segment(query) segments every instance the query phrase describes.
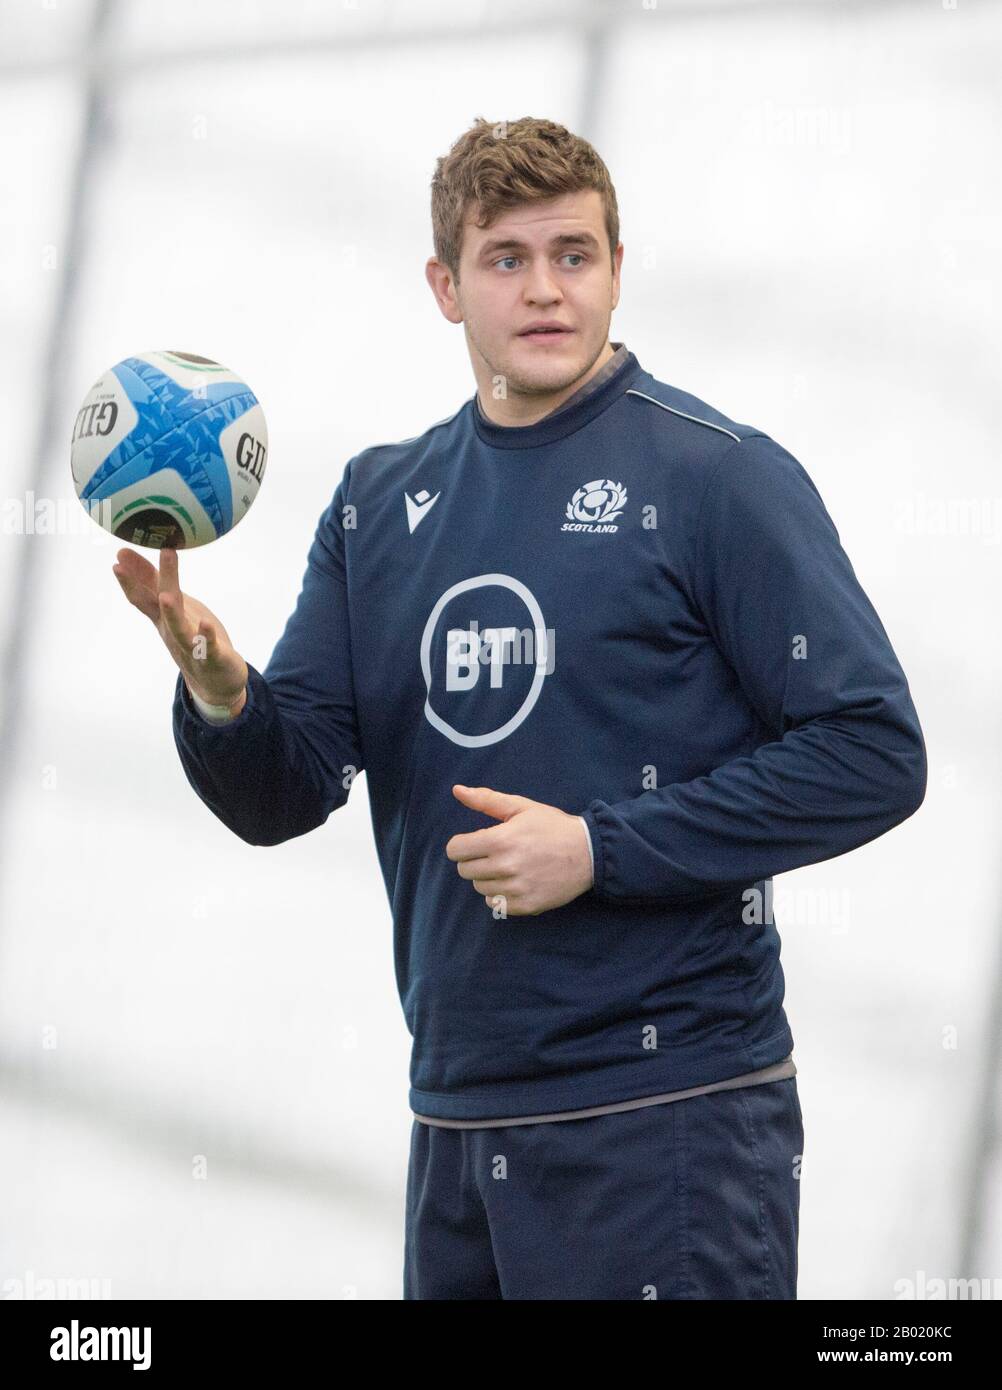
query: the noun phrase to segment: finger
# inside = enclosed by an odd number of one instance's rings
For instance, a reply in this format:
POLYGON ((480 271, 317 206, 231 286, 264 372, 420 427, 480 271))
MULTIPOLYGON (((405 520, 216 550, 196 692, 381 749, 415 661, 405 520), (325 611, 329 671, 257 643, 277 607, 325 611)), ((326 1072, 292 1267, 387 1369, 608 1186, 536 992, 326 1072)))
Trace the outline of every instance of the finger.
POLYGON ((485 857, 499 848, 497 833, 505 827, 499 825, 452 836, 446 845, 446 854, 452 860, 460 862, 480 857, 485 857))
POLYGON ((191 641, 189 649, 195 661, 207 661, 215 658, 218 653, 218 634, 215 626, 206 616, 201 616, 191 631, 191 641))
POLYGON ((502 876, 502 871, 493 857, 477 857, 457 863, 457 872, 460 877, 470 880, 477 878, 488 880, 502 876))
POLYGON ((511 891, 511 881, 507 879, 478 878, 472 881, 477 892, 487 897, 498 895, 508 897, 511 891))
POLYGON ((159 553, 159 568, 157 573, 158 587, 158 594, 166 593, 180 599, 178 560, 176 549, 169 547, 162 547, 159 553))
POLYGON ((494 914, 504 918, 531 915, 521 899, 516 898, 511 894, 502 890, 486 894, 484 900, 487 907, 491 909, 494 914))
POLYGON ((146 588, 155 601, 157 590, 157 571, 149 561, 135 551, 125 548, 117 552, 117 567, 132 583, 146 588))
POLYGON ((181 599, 168 592, 161 592, 158 597, 159 615, 163 620, 170 634, 181 648, 190 655, 197 631, 187 618, 181 599))
POLYGON ((519 795, 507 793, 488 787, 468 787, 462 784, 454 784, 452 788, 453 794, 456 798, 472 808, 503 822, 507 820, 520 811, 527 809, 535 803, 530 799, 519 795))
POLYGON ((189 654, 197 630, 187 617, 178 581, 177 553, 172 548, 166 547, 160 550, 160 565, 158 573, 158 596, 159 610, 171 635, 189 654))
POLYGON ((156 588, 157 572, 155 567, 146 558, 135 551, 128 548, 124 548, 117 552, 117 560, 131 577, 141 580, 156 588))
POLYGON ((119 564, 113 566, 113 572, 127 599, 155 623, 159 617, 159 606, 154 592, 144 583, 128 573, 123 565, 119 564))

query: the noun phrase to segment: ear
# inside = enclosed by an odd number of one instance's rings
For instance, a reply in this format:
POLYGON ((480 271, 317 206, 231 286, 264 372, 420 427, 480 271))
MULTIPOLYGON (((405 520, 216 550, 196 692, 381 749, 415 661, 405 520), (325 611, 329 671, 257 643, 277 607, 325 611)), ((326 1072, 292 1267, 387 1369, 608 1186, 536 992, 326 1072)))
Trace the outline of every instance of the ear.
POLYGON ((456 283, 451 269, 433 256, 428 259, 425 269, 426 278, 442 314, 450 322, 456 324, 463 322, 463 317, 456 294, 456 283))
POLYGON ((613 259, 612 305, 613 310, 618 306, 620 295, 620 282, 621 268, 624 252, 624 247, 621 241, 617 246, 613 259))

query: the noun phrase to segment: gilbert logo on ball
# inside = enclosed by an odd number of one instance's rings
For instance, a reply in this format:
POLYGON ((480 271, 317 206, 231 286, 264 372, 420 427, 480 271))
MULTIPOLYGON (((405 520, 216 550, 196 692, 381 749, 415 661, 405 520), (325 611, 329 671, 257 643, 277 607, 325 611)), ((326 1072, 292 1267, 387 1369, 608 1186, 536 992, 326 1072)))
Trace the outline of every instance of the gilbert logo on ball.
POLYGON ((125 359, 106 371, 91 389, 76 416, 71 443, 71 468, 77 495, 94 520, 120 540, 151 548, 194 548, 211 542, 230 531, 246 514, 256 497, 264 474, 267 455, 267 431, 263 412, 255 395, 239 376, 209 358, 178 351, 150 351, 125 359))

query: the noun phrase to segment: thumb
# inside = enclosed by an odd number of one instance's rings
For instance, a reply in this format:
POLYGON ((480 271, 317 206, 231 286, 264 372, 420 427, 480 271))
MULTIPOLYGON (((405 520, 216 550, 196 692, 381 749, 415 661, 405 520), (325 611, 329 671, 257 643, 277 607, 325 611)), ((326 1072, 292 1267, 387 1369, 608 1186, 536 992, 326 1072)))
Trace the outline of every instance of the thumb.
POLYGON ((531 799, 518 795, 506 793, 485 787, 468 787, 461 784, 453 784, 452 792, 463 804, 500 820, 506 820, 511 816, 532 804, 531 799))

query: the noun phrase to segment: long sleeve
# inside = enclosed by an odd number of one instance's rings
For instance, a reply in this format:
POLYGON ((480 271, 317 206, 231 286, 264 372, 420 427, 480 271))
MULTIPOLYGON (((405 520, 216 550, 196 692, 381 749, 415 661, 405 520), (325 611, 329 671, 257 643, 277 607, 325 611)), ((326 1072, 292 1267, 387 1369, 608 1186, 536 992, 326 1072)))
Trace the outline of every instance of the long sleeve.
POLYGON ((615 901, 656 899, 679 904, 736 888, 845 853, 881 835, 916 811, 926 794, 926 747, 908 685, 882 624, 853 571, 819 493, 800 463, 767 435, 752 435, 728 447, 707 480, 691 550, 690 600, 766 731, 765 742, 694 780, 666 785, 612 805, 596 798, 582 812, 592 838, 596 895, 615 901))
POLYGON ((176 746, 188 781, 210 810, 240 838, 253 845, 275 845, 314 829, 347 800, 354 778, 363 766, 354 699, 342 514, 350 467, 348 463, 331 503, 318 521, 297 603, 263 673, 248 663, 247 700, 238 717, 222 723, 211 722, 199 713, 180 671, 174 688, 173 727, 176 746))

